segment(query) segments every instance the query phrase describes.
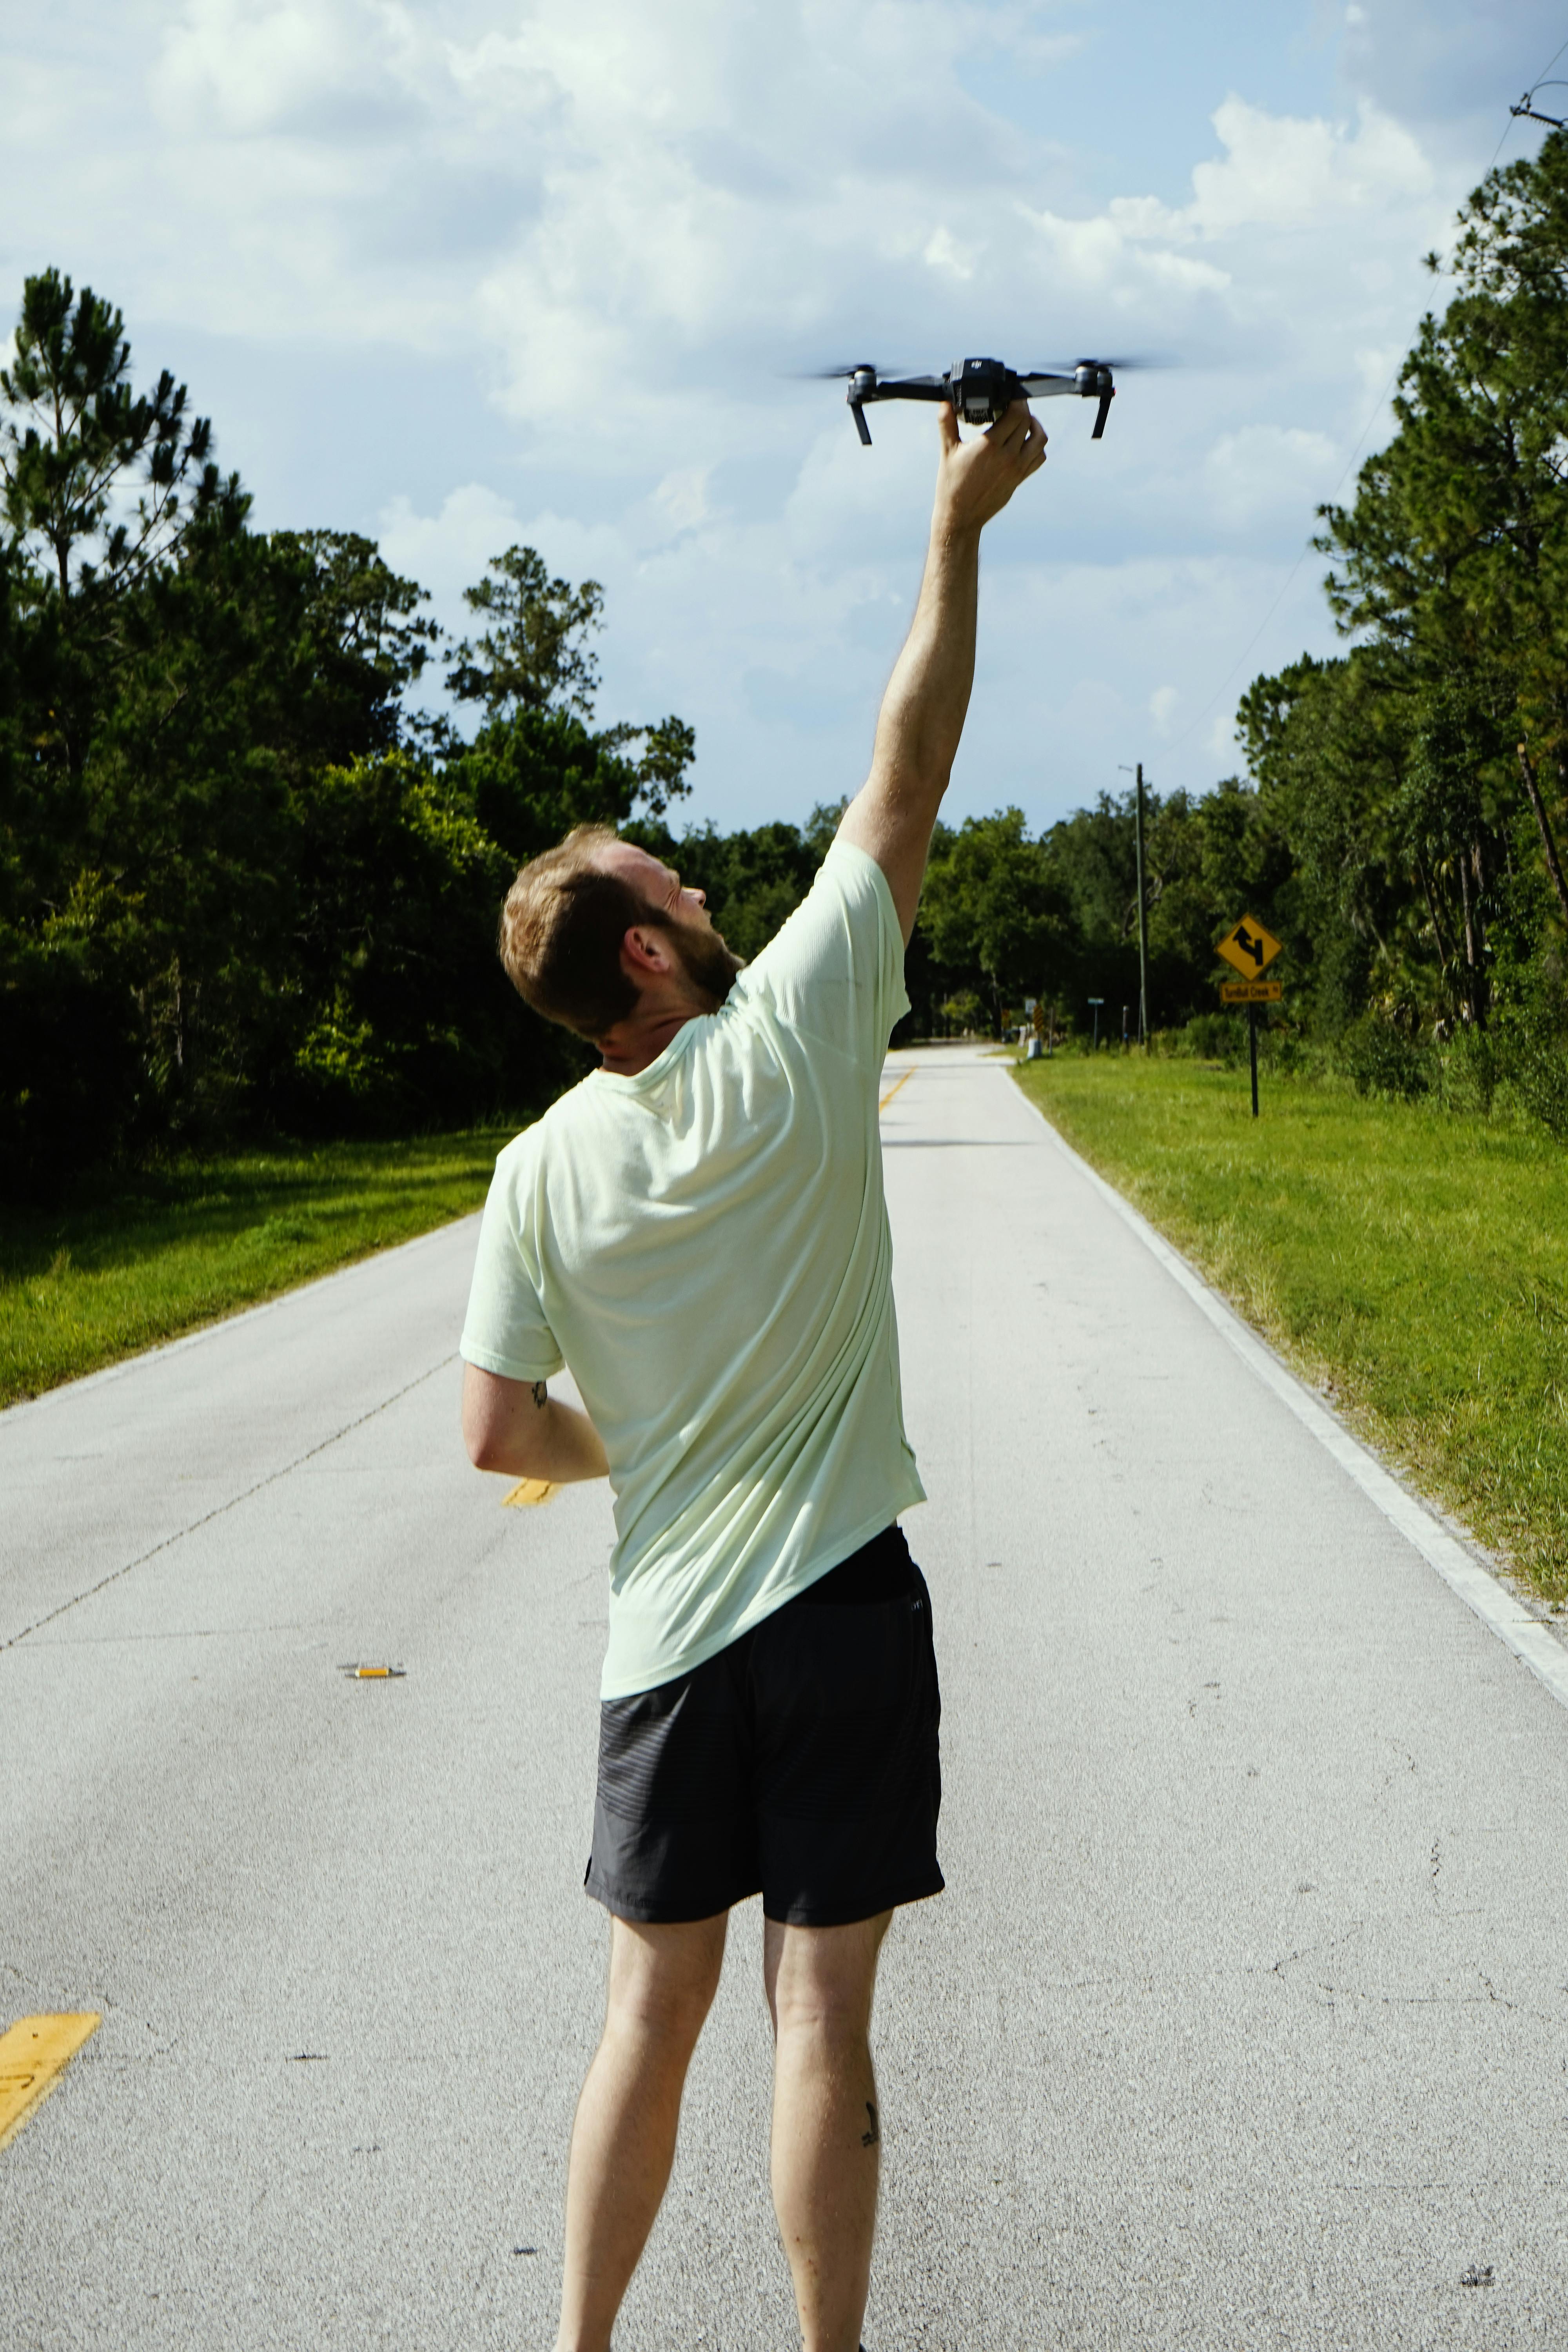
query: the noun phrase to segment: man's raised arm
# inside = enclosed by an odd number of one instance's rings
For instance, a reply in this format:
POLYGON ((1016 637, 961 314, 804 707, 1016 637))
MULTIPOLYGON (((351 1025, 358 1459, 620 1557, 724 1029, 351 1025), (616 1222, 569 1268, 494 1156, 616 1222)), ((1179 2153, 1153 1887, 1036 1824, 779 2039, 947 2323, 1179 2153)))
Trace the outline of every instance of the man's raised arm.
POLYGON ((973 674, 980 536, 984 526, 1007 503, 1018 485, 1045 462, 1046 434, 1024 403, 1015 403, 977 441, 963 442, 953 407, 945 403, 937 410, 942 446, 929 551, 914 620, 883 698, 868 780, 845 813, 839 835, 874 857, 889 881, 906 945, 913 929, 931 838, 962 734, 973 674))

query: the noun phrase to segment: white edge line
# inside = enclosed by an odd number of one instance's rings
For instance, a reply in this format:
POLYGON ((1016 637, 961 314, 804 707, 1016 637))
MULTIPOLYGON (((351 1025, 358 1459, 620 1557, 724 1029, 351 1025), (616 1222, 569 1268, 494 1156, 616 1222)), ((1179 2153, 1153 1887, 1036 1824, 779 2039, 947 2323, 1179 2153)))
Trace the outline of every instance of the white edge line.
POLYGON ((1011 1074, 1005 1069, 1010 1086, 1045 1128, 1053 1144, 1122 1220, 1259 1380, 1282 1402, 1391 1524, 1410 1542, 1456 1594, 1564 1707, 1568 1707, 1568 1648, 1346 1429, 1287 1365, 1127 1200, 1073 1150, 1011 1074))

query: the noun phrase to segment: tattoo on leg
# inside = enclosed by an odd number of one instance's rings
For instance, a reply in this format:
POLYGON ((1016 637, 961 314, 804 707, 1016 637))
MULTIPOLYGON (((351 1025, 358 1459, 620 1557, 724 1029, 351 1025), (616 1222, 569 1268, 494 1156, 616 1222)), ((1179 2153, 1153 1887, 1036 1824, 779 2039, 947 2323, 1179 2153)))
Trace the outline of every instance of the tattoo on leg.
POLYGON ((532 1401, 537 1409, 543 1409, 548 1401, 548 1393, 547 1383, 543 1381, 535 1381, 531 1385, 532 1401))
POLYGON ((879 2130, 878 2110, 873 2102, 866 2101, 866 2106, 869 2121, 869 2128, 861 2134, 861 2145, 867 2148, 879 2144, 879 2130))

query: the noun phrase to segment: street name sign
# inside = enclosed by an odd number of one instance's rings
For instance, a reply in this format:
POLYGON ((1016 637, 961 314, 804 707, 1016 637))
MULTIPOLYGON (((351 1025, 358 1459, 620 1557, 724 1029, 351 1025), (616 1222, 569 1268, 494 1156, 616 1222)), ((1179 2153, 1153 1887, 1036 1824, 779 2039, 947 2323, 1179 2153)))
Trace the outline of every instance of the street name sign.
POLYGON ((1258 978, 1264 970, 1281 951, 1281 943, 1253 918, 1247 915, 1217 946, 1216 953, 1249 980, 1258 978))
POLYGON ((1221 983, 1220 993, 1222 1003, 1228 1005, 1281 1002, 1283 993, 1282 982, 1276 981, 1247 981, 1221 983))

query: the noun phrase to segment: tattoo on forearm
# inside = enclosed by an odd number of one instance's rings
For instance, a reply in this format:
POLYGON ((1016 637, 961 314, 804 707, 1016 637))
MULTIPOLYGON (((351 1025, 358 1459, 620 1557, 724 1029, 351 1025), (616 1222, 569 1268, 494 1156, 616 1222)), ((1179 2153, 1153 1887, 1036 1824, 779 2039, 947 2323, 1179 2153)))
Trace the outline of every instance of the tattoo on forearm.
POLYGON ((879 2144, 879 2130, 878 2110, 875 2105, 868 2100, 865 2103, 869 2121, 869 2128, 861 2134, 861 2145, 867 2148, 879 2144))
POLYGON ((536 1408, 542 1410, 548 1402, 548 1393, 547 1383, 543 1381, 536 1381, 531 1385, 533 1402, 536 1408))

